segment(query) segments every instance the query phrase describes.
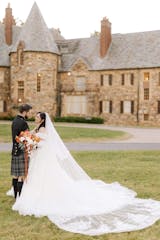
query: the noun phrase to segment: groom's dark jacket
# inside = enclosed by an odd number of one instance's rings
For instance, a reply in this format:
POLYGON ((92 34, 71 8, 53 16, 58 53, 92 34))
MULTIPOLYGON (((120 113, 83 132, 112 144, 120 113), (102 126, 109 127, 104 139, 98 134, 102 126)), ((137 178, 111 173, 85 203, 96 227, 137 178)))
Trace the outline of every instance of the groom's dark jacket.
POLYGON ((15 139, 16 136, 19 136, 20 132, 29 129, 29 127, 26 121, 23 116, 17 115, 14 119, 12 123, 11 130, 12 128, 12 144, 13 142, 12 149, 12 155, 14 156, 18 156, 23 153, 23 149, 22 151, 15 139))

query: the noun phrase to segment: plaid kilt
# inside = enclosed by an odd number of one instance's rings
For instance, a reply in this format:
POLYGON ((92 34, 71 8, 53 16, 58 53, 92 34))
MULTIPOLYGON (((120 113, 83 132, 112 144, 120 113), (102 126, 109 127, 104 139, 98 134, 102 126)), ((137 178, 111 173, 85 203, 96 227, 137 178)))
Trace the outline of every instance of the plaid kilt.
POLYGON ((16 156, 12 155, 11 166, 11 175, 16 176, 24 176, 25 174, 25 164, 24 153, 19 154, 21 155, 16 156))

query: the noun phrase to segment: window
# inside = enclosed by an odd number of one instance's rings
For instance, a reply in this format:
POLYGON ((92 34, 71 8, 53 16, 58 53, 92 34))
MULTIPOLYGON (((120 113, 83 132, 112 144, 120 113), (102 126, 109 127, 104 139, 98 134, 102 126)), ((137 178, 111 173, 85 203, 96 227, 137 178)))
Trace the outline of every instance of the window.
POLYGON ((149 88, 144 88, 144 100, 149 100, 149 88))
POLYGON ((101 100, 99 103, 99 113, 101 114, 103 111, 103 102, 101 100))
POLYGON ((3 111, 6 112, 7 112, 7 102, 5 100, 3 103, 3 111))
POLYGON ((100 78, 100 85, 103 86, 103 75, 101 75, 100 78))
POLYGON ((24 81, 18 81, 18 101, 19 103, 24 101, 24 81))
POLYGON ((66 114, 87 114, 87 97, 85 96, 65 96, 65 97, 64 101, 66 114))
POLYGON ((0 100, 0 112, 2 113, 3 112, 7 112, 7 105, 6 101, 0 100))
POLYGON ((125 85, 125 75, 123 74, 121 74, 121 85, 125 85))
POLYGON ((128 113, 131 114, 129 113, 133 114, 134 112, 134 101, 130 101, 126 100, 125 101, 121 101, 120 104, 120 113, 128 113))
POLYGON ((144 81, 149 81, 150 77, 150 76, 149 72, 145 72, 144 75, 144 81))
POLYGON ((64 45, 60 45, 60 49, 61 53, 68 53, 68 45, 66 44, 62 44, 64 45))
POLYGON ((123 112, 126 113, 131 113, 131 101, 124 101, 123 104, 123 112))
POLYGON ((131 113, 134 114, 134 101, 131 101, 131 113))
POLYGON ((41 90, 41 74, 39 73, 37 73, 37 92, 40 92, 41 90))
POLYGON ((134 74, 132 72, 130 75, 130 84, 133 85, 134 85, 134 74))
POLYGON ((106 74, 104 75, 103 76, 103 84, 104 86, 108 86, 112 85, 112 74, 106 74))
POLYGON ((76 91, 85 91, 86 89, 86 80, 84 76, 80 76, 76 78, 76 80, 75 87, 76 91))
POLYGON ((160 113, 160 101, 158 101, 157 112, 159 115, 160 113))
POLYGON ((0 71, 0 83, 3 83, 4 81, 4 72, 2 71, 0 71))
POLYGON ((144 121, 150 120, 149 119, 149 114, 144 114, 144 121))
POLYGON ((23 65, 24 61, 24 51, 23 53, 24 46, 24 42, 22 41, 20 41, 18 45, 17 54, 18 65, 23 65))
POLYGON ((0 112, 3 112, 4 108, 4 103, 1 99, 0 101, 0 112))
POLYGON ((103 101, 103 112, 106 113, 112 113, 112 101, 105 100, 107 101, 103 101))
POLYGON ((112 85, 112 74, 109 74, 109 83, 108 81, 109 85, 112 85))
POLYGON ((23 50, 21 48, 18 52, 18 63, 19 65, 23 65, 23 61, 24 57, 23 50))
POLYGON ((120 113, 123 113, 123 101, 121 101, 120 104, 120 113))

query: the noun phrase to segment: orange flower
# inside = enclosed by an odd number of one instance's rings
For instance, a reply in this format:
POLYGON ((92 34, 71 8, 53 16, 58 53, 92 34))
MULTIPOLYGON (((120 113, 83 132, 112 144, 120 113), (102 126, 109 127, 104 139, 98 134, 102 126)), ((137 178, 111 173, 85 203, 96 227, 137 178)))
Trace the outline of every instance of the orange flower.
POLYGON ((20 139, 17 135, 15 138, 16 142, 20 143, 20 139))

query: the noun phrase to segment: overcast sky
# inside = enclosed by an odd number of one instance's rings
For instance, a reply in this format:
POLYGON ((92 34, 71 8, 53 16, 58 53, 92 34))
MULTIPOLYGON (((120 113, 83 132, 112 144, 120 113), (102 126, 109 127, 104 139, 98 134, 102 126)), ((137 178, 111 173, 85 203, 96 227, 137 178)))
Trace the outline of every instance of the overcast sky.
MULTIPOLYGON (((48 27, 60 28, 62 34, 66 39, 75 38, 80 38, 89 37, 92 32, 96 31, 100 31, 100 22, 102 18, 106 16, 112 24, 112 33, 124 33, 145 31, 156 30, 160 30, 160 0, 36 0, 37 5, 38 5, 46 23, 48 27)), ((33 0, 0 0, 0 20, 2 20, 5 14, 5 9, 9 2, 10 3, 14 17, 25 22, 28 16, 32 6, 35 1, 33 0)))

